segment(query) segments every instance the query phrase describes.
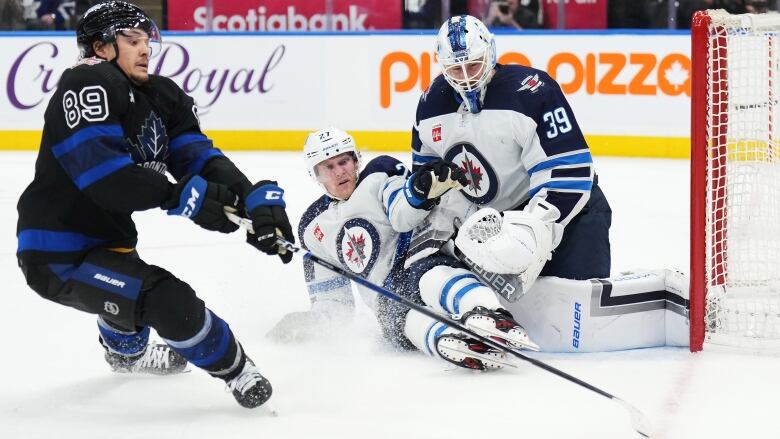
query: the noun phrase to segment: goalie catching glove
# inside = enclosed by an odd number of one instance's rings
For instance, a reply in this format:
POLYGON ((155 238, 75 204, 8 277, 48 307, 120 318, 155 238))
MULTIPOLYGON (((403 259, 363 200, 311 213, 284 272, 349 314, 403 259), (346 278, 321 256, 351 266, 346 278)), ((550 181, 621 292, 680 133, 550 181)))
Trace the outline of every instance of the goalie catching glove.
POLYGON ((451 189, 459 189, 469 183, 463 171, 456 165, 450 162, 440 159, 436 159, 423 165, 413 174, 408 178, 404 190, 405 196, 411 206, 421 209, 430 210, 438 203, 441 196, 451 189))
POLYGON ((560 242, 563 232, 563 226, 555 221, 561 216, 556 207, 544 201, 532 200, 525 209, 518 211, 505 211, 502 215, 494 209, 484 208, 471 215, 462 225, 455 239, 455 246, 475 264, 492 273, 521 275, 524 293, 533 284, 545 264, 552 256, 552 252, 560 242))

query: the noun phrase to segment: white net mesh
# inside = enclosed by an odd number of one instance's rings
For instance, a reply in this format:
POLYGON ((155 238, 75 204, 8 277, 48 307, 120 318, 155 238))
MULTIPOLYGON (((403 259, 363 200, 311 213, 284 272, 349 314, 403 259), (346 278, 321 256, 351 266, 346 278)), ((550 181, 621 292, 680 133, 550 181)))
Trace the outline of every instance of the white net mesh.
POLYGON ((709 34, 709 93, 707 190, 706 261, 707 292, 705 318, 706 341, 710 343, 744 346, 752 343, 780 344, 780 173, 778 144, 780 116, 778 102, 779 90, 780 16, 732 16, 722 11, 709 11, 712 21, 709 34))
POLYGON ((489 211, 485 210, 482 217, 472 224, 467 231, 468 238, 476 243, 482 244, 492 237, 499 235, 501 231, 503 219, 497 211, 489 211))

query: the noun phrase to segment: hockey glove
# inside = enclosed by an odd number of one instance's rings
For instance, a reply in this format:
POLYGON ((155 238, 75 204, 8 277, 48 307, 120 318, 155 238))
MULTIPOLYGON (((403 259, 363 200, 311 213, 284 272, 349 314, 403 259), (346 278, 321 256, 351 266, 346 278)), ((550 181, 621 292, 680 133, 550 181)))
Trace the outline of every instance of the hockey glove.
POLYGON ((462 169, 453 163, 444 160, 438 159, 427 163, 420 168, 407 180, 404 192, 409 203, 414 207, 427 210, 432 209, 438 202, 441 196, 451 189, 459 189, 469 183, 462 169))
POLYGON ((162 204, 161 208, 167 211, 168 215, 179 215, 189 218, 204 229, 226 233, 231 233, 238 229, 237 225, 231 222, 224 214, 225 207, 235 208, 238 204, 239 198, 227 186, 209 182, 196 174, 189 174, 181 179, 174 187, 171 197, 162 204))
POLYGON ((252 220, 254 234, 247 233, 247 242, 259 250, 270 255, 278 254, 284 264, 288 263, 292 258, 292 253, 281 248, 276 244, 277 237, 282 237, 290 242, 296 242, 285 209, 284 192, 275 181, 264 180, 255 184, 248 192, 245 198, 245 205, 248 218, 252 220))

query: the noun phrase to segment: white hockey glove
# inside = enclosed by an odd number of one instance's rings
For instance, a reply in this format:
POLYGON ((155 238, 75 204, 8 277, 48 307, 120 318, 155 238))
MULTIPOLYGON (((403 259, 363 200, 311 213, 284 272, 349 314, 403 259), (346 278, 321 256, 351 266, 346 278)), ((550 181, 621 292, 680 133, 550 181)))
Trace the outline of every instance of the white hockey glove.
POLYGON ((468 218, 461 227, 455 240, 455 244, 462 253, 477 265, 492 273, 521 275, 524 290, 533 283, 544 265, 551 257, 553 251, 560 242, 563 230, 563 226, 555 222, 561 214, 556 207, 544 201, 533 200, 523 211, 505 211, 502 219, 500 212, 490 208, 481 209, 468 218))

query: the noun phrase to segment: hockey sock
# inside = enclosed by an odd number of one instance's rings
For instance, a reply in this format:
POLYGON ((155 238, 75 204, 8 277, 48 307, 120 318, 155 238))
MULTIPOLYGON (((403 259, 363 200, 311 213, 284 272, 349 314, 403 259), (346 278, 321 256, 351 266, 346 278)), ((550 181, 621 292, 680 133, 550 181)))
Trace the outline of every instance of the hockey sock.
POLYGON ((100 340, 104 347, 110 352, 126 356, 133 356, 139 354, 146 346, 149 340, 149 336, 150 332, 149 327, 145 327, 139 331, 129 331, 122 329, 100 317, 97 319, 100 335, 100 340))
POLYGON ((193 336, 187 339, 177 341, 165 339, 167 344, 192 364, 203 369, 213 376, 227 381, 236 376, 242 369, 246 360, 246 356, 226 322, 210 310, 206 309, 204 315, 204 321, 199 331, 193 336))
POLYGON ((451 314, 461 314, 471 310, 478 306, 482 306, 489 309, 497 309, 501 306, 495 293, 488 287, 481 283, 476 275, 465 269, 446 266, 436 266, 429 270, 420 278, 419 285, 421 297, 425 303, 436 311, 451 314))

